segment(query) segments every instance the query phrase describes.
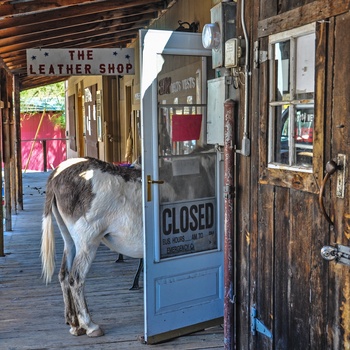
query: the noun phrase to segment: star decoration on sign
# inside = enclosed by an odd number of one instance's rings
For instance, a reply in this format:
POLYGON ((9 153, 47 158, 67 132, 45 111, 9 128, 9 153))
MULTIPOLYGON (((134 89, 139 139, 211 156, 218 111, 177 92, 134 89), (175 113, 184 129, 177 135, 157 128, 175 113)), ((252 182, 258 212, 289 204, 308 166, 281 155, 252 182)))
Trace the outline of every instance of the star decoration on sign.
POLYGON ((127 54, 125 57, 126 59, 130 59, 130 55, 127 54))
POLYGON ((49 55, 48 51, 47 53, 46 51, 44 54, 45 57, 48 57, 49 55))
POLYGON ((36 60, 36 56, 33 55, 31 58, 32 60, 36 60))
POLYGON ((118 52, 114 51, 113 54, 115 56, 119 55, 118 54, 118 52))

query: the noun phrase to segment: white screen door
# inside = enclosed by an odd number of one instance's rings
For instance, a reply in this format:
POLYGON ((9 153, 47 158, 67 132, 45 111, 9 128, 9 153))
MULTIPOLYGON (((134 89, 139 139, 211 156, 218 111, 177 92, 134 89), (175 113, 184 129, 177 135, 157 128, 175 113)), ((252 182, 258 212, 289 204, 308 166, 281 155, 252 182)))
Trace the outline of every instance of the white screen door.
POLYGON ((223 310, 223 237, 222 212, 222 161, 214 146, 206 144, 206 85, 207 57, 212 52, 203 48, 200 34, 152 30, 142 30, 140 34, 142 119, 142 134, 143 150, 142 154, 145 254, 144 279, 145 331, 145 341, 150 344, 199 330, 222 322, 223 310))

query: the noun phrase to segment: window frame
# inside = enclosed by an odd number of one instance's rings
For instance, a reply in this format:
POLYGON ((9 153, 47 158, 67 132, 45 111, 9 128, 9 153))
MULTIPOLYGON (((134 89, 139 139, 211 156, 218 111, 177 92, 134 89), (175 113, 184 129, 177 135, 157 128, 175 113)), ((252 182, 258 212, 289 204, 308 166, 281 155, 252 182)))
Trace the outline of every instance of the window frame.
POLYGON ((259 181, 262 184, 267 184, 296 189, 314 193, 318 193, 320 184, 323 177, 323 165, 324 143, 323 136, 324 114, 324 107, 325 103, 322 88, 325 83, 325 73, 326 69, 324 59, 320 58, 325 56, 326 49, 325 42, 324 26, 319 23, 313 23, 276 34, 272 34, 268 37, 269 59, 267 79, 263 82, 267 84, 266 89, 260 89, 268 94, 268 99, 261 96, 261 101, 266 101, 266 118, 267 128, 265 136, 266 148, 265 159, 261 160, 262 169, 259 181), (271 143, 275 140, 270 138, 272 128, 270 115, 271 111, 270 103, 271 89, 275 88, 271 84, 272 75, 270 71, 271 67, 270 62, 273 58, 271 55, 270 44, 289 39, 292 36, 308 35, 311 31, 315 33, 315 76, 314 109, 313 152, 312 167, 306 168, 277 163, 271 163, 271 143))

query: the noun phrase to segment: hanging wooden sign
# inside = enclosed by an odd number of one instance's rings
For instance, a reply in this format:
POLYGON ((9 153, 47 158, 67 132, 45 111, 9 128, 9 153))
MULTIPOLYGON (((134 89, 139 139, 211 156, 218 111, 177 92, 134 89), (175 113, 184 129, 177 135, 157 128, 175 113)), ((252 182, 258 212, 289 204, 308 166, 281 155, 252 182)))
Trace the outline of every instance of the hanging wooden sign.
POLYGON ((97 49, 27 49, 27 74, 31 76, 36 75, 53 76, 94 75, 128 75, 135 74, 134 65, 134 48, 129 48, 117 49, 113 48, 97 49))

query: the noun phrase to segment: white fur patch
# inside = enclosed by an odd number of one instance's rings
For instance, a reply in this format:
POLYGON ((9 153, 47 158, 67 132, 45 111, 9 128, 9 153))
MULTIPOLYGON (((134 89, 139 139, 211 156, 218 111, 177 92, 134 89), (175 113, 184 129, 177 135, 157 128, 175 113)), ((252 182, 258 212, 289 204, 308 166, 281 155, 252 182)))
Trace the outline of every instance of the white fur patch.
POLYGON ((54 177, 58 176, 60 173, 69 167, 75 164, 82 162, 87 161, 87 159, 81 158, 70 158, 72 159, 68 159, 63 162, 57 167, 56 172, 54 175, 54 177))

